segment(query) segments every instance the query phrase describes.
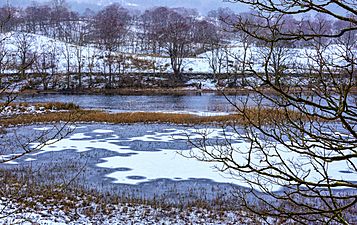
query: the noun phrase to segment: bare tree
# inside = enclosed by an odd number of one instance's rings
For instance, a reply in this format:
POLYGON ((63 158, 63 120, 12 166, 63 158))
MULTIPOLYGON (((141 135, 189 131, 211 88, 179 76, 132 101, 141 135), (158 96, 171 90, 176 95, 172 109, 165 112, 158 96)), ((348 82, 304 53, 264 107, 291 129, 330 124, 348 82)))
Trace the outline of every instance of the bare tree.
POLYGON ((59 48, 56 43, 55 41, 51 41, 47 48, 47 56, 48 56, 47 60, 49 64, 48 73, 51 78, 50 81, 51 87, 52 89, 56 88, 58 84, 60 81, 60 77, 58 72, 59 62, 60 62, 59 57, 59 53, 58 55, 59 48))
POLYGON ((357 188, 356 178, 357 170, 357 109, 355 92, 357 87, 356 62, 356 42, 351 41, 357 28, 355 1, 332 1, 328 0, 320 2, 310 1, 256 1, 234 0, 246 4, 258 10, 258 15, 262 22, 252 23, 240 19, 233 28, 242 31, 256 41, 256 48, 264 49, 265 55, 245 70, 254 76, 254 80, 248 82, 249 88, 255 92, 238 102, 231 102, 242 117, 243 125, 232 127, 237 138, 245 141, 245 145, 239 145, 227 140, 225 145, 220 144, 210 147, 207 141, 195 143, 199 152, 192 151, 192 155, 200 160, 219 163, 218 169, 244 181, 248 187, 237 194, 240 199, 239 203, 247 209, 255 213, 268 223, 331 224, 352 224, 356 222, 357 188), (303 18, 296 27, 284 27, 286 15, 296 15, 303 18), (304 43, 305 49, 298 49, 298 53, 285 55, 296 41, 304 43), (345 24, 337 29, 331 31, 332 22, 325 22, 327 17, 345 24), (307 22, 304 17, 305 13, 320 13, 320 18, 307 22), (300 65, 310 69, 301 72, 300 65))
POLYGON ((51 8, 50 21, 53 37, 53 38, 68 42, 71 41, 72 33, 75 29, 74 28, 74 24, 79 20, 78 15, 78 14, 70 10, 66 0, 51 0, 50 2, 51 8))
POLYGON ((175 76, 177 77, 181 74, 183 59, 189 55, 189 45, 190 41, 189 34, 189 24, 185 23, 179 15, 173 15, 172 22, 169 26, 169 35, 165 35, 162 31, 161 37, 164 43, 165 41, 164 47, 170 57, 170 62, 175 76))
POLYGON ((94 23, 95 32, 97 33, 96 37, 100 44, 104 46, 106 62, 107 62, 109 71, 108 72, 107 87, 111 87, 113 79, 113 64, 115 60, 112 58, 114 54, 113 52, 119 51, 125 41, 125 38, 128 31, 128 27, 130 19, 130 16, 127 10, 117 4, 113 4, 108 6, 101 11, 95 16, 94 23))
POLYGON ((1 32, 0 35, 0 89, 4 88, 3 81, 3 76, 5 76, 5 73, 9 66, 10 60, 9 58, 10 52, 7 48, 5 42, 6 37, 1 32))
POLYGON ((64 45, 64 49, 62 49, 62 54, 65 60, 66 76, 66 89, 69 89, 73 86, 71 77, 72 78, 73 62, 74 55, 73 50, 74 49, 71 44, 66 42, 64 45))
POLYGON ((36 54, 34 57, 34 71, 40 76, 42 85, 43 86, 43 90, 47 90, 50 81, 50 77, 48 73, 47 75, 47 71, 50 67, 49 61, 47 60, 48 56, 48 54, 44 53, 39 53, 41 54, 36 54))
POLYGON ((17 14, 18 10, 7 3, 7 4, 2 7, 0 7, 0 32, 8 32, 15 28, 18 24, 19 22, 19 18, 17 14))
POLYGON ((31 86, 31 77, 29 77, 29 73, 25 72, 30 68, 34 61, 34 53, 32 48, 33 46, 32 36, 26 33, 17 33, 15 37, 18 59, 19 59, 18 66, 20 77, 22 79, 26 79, 27 83, 31 86))
POLYGON ((193 32, 194 14, 185 15, 179 14, 185 11, 185 9, 172 9, 164 7, 159 7, 146 11, 141 18, 144 20, 143 25, 147 44, 152 50, 153 54, 161 54, 169 57, 171 67, 174 73, 174 79, 180 79, 180 74, 183 68, 183 59, 193 54, 193 43, 194 45, 193 32))
POLYGON ((196 44, 195 49, 196 47, 195 53, 198 54, 205 51, 210 50, 213 48, 217 48, 221 42, 222 34, 214 24, 209 22, 206 20, 202 20, 198 21, 193 21, 192 27, 192 31, 193 35, 192 41, 196 44))
POLYGON ((85 53, 87 60, 87 64, 84 66, 87 66, 88 70, 89 81, 88 88, 92 88, 95 82, 94 77, 93 77, 95 72, 99 72, 96 70, 98 70, 100 63, 99 64, 100 58, 100 51, 99 49, 87 47, 85 51, 85 53))
POLYGON ((141 17, 142 24, 141 26, 142 30, 141 37, 143 39, 144 49, 151 50, 151 53, 156 54, 161 54, 162 48, 160 40, 159 41, 160 35, 159 30, 163 27, 164 27, 168 20, 168 16, 170 9, 169 9, 165 7, 159 7, 150 10, 146 10, 141 17))
POLYGON ((76 72, 78 79, 78 88, 82 88, 82 76, 83 68, 85 63, 86 57, 84 51, 85 51, 84 47, 85 45, 86 37, 89 33, 88 25, 84 23, 80 23, 76 25, 77 36, 74 41, 75 45, 75 51, 76 65, 77 67, 76 72))
MULTIPOLYGON (((253 54, 252 47, 254 43, 254 39, 252 37, 238 29, 233 31, 233 33, 236 33, 239 44, 241 48, 238 52, 232 51, 228 54, 234 59, 235 65, 233 74, 235 74, 233 83, 236 87, 238 78, 237 76, 239 73, 242 77, 241 85, 246 87, 246 79, 251 75, 247 74, 247 70, 254 59, 253 58, 253 54)), ((246 13, 242 13, 238 15, 235 21, 228 21, 227 23, 232 25, 233 28, 235 24, 238 20, 245 24, 256 24, 261 22, 258 17, 254 16, 256 13, 253 11, 251 11, 246 13)), ((255 29, 252 27, 247 27, 247 29, 255 29)))
MULTIPOLYGON (((236 17, 236 13, 232 10, 229 8, 218 8, 217 10, 213 10, 208 12, 208 19, 209 17, 211 21, 216 24, 217 27, 224 31, 231 31, 232 29, 232 23, 231 23, 236 17)), ((233 33, 226 33, 225 39, 229 39, 233 36, 229 35, 233 33)))
POLYGON ((59 57, 59 52, 60 50, 57 45, 55 41, 52 40, 47 43, 41 45, 41 50, 40 50, 34 54, 33 72, 39 77, 42 84, 43 90, 46 90, 50 88, 55 89, 59 81, 59 77, 58 68, 60 62, 59 57))
POLYGON ((51 14, 51 10, 50 6, 46 5, 39 5, 38 3, 34 2, 33 2, 31 6, 28 6, 25 10, 24 8, 23 17, 22 15, 25 25, 25 31, 32 33, 40 33, 45 35, 49 35, 50 33, 49 27, 48 25, 50 22, 51 14))
POLYGON ((210 69, 211 68, 214 75, 219 74, 220 74, 224 71, 222 71, 225 65, 227 52, 228 50, 227 45, 221 43, 216 43, 211 46, 210 50, 206 52, 205 57, 209 64, 210 69))
POLYGON ((191 31, 190 33, 191 26, 188 22, 186 18, 179 14, 173 11, 165 11, 169 14, 166 15, 167 19, 166 23, 158 30, 159 40, 163 48, 167 54, 170 58, 170 63, 176 79, 180 79, 180 75, 182 68, 183 64, 183 59, 188 56, 189 56, 190 52, 189 52, 191 40, 191 31))

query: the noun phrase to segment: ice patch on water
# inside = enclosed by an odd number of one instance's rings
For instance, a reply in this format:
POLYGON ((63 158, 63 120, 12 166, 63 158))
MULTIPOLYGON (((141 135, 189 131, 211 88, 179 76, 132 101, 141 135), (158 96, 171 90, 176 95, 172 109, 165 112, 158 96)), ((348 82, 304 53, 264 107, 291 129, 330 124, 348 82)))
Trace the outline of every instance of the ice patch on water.
POLYGON ((40 127, 38 128, 33 128, 34 130, 39 131, 47 131, 52 129, 52 127, 40 127))
POLYGON ((105 162, 97 164, 98 167, 111 168, 115 168, 124 167, 133 169, 128 171, 117 171, 106 176, 115 179, 114 183, 136 184, 162 178, 173 179, 180 177, 181 180, 187 180, 192 178, 209 179, 218 182, 242 184, 240 181, 231 179, 231 177, 222 173, 219 173, 212 163, 204 163, 190 158, 186 158, 179 154, 174 150, 163 149, 162 151, 150 152, 140 152, 137 154, 130 157, 123 157, 117 156, 104 158, 105 162), (129 177, 137 176, 146 177, 143 179, 132 179, 129 177))
POLYGON ((112 133, 115 131, 111 130, 97 129, 92 131, 94 133, 106 134, 108 133, 112 133))
MULTIPOLYGON (((222 165, 218 163, 204 163, 192 158, 184 157, 176 151, 172 149, 155 149, 159 151, 136 151, 125 145, 120 145, 121 142, 129 143, 137 141, 141 141, 145 142, 149 145, 154 142, 160 142, 164 143, 190 139, 192 140, 201 138, 235 140, 239 138, 237 134, 230 132, 224 132, 219 128, 207 128, 197 129, 190 128, 186 129, 163 129, 162 132, 151 132, 148 134, 135 136, 123 139, 117 135, 95 135, 99 133, 113 133, 113 130, 100 129, 96 129, 82 133, 76 133, 62 140, 56 141, 43 147, 42 151, 32 155, 41 154, 50 151, 61 151, 70 149, 79 152, 84 152, 99 149, 104 149, 108 151, 116 152, 118 155, 111 157, 102 158, 103 162, 95 165, 104 168, 110 168, 117 171, 107 175, 107 177, 113 178, 115 183, 136 184, 162 178, 173 179, 178 178, 185 180, 192 178, 209 179, 218 182, 232 183, 243 186, 248 186, 241 180, 234 176, 234 171, 225 171, 229 173, 217 172, 217 168, 222 168, 222 165), (128 168, 126 171, 120 168, 128 168)), ((258 167, 262 167, 266 166, 260 160, 259 154, 249 155, 249 144, 245 142, 241 141, 232 143, 228 146, 217 145, 213 141, 211 146, 205 146, 207 152, 214 153, 219 155, 219 151, 228 152, 234 149, 231 156, 239 165, 244 165, 249 157, 251 162, 258 167)), ((276 148, 266 149, 272 157, 276 157, 276 160, 282 160, 287 163, 296 163, 293 165, 299 165, 306 171, 310 171, 306 179, 313 181, 317 181, 321 179, 321 175, 314 171, 313 165, 309 164, 309 159, 288 150, 281 145, 276 145, 276 148)), ((348 167, 347 162, 341 161, 329 164, 328 172, 331 177, 344 180, 352 181, 356 180, 356 173, 345 171, 351 171, 348 167)), ((183 150, 181 153, 187 157, 190 150, 193 155, 202 156, 200 150, 196 148, 183 150)), ((271 182, 267 184, 270 190, 279 190, 282 184, 278 185, 271 182)), ((322 151, 319 147, 315 151, 322 151)))
POLYGON ((36 161, 38 159, 32 158, 26 158, 28 159, 23 160, 27 162, 32 161, 36 161))

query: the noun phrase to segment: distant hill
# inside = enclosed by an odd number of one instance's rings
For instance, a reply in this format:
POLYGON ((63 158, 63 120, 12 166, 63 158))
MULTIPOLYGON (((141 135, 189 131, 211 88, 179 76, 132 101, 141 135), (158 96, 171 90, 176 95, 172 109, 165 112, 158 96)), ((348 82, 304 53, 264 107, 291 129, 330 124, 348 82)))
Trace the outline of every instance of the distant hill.
MULTIPOLYGON (((193 8, 197 9, 200 13, 205 14, 212 9, 216 9, 220 7, 228 7, 235 11, 240 12, 249 10, 248 8, 237 3, 233 4, 233 3, 224 2, 224 0, 98 0, 67 0, 72 9, 77 11, 82 12, 87 8, 89 8, 96 11, 103 7, 112 3, 116 2, 126 7, 139 10, 143 10, 157 6, 180 7, 193 8)), ((14 1, 9 1, 10 5, 26 7, 32 3, 32 1, 26 0, 18 0, 14 1)), ((3 0, 0 0, 0 5, 5 5, 7 1, 3 0)), ((36 0, 41 3, 48 2, 50 0, 36 0)))

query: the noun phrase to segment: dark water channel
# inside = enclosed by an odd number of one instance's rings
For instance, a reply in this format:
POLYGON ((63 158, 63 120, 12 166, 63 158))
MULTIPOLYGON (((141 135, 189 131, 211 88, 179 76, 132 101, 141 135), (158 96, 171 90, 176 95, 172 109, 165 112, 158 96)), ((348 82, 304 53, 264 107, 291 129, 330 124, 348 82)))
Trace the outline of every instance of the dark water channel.
MULTIPOLYGON (((213 112, 230 112, 234 108, 224 96, 210 93, 199 95, 163 95, 147 96, 143 95, 139 96, 121 95, 74 95, 52 94, 28 95, 22 95, 17 97, 16 101, 21 102, 72 102, 78 105, 82 108, 89 109, 100 109, 112 111, 159 111, 182 112, 204 112, 208 113, 213 112)), ((227 96, 236 103, 241 96, 227 96)))
MULTIPOLYGON (((144 111, 149 112, 172 112, 193 113, 203 115, 208 115, 216 113, 233 113, 235 108, 232 103, 239 105, 246 104, 249 106, 254 106, 258 104, 257 102, 264 105, 270 105, 267 99, 262 100, 253 94, 245 95, 231 95, 225 96, 214 93, 203 93, 199 95, 100 95, 102 94, 89 95, 69 94, 71 95, 59 94, 48 94, 22 95, 18 96, 15 101, 20 102, 61 102, 74 103, 85 109, 98 109, 116 112, 144 111)), ((303 97, 322 105, 327 105, 326 101, 317 96, 303 97)), ((347 101, 350 106, 356 106, 357 102, 357 95, 351 95, 347 101)), ((333 100, 338 104, 339 99, 337 97, 333 100)), ((270 97, 274 99, 274 95, 270 97)))

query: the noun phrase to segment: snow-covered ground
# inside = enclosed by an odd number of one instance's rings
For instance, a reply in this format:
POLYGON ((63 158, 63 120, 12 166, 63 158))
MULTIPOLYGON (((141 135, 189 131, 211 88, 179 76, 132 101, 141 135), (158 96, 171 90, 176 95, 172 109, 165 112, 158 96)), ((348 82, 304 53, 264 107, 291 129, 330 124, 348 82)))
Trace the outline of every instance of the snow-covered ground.
MULTIPOLYGON (((76 88, 105 88, 108 81, 105 75, 109 73, 109 64, 111 64, 111 73, 116 74, 125 74, 129 76, 116 76, 112 87, 161 87, 172 83, 168 78, 156 77, 150 77, 150 74, 169 74, 173 72, 168 55, 155 55, 142 52, 132 53, 124 47, 121 52, 108 52, 95 45, 77 45, 61 41, 41 35, 21 32, 2 33, 0 48, 4 55, 1 62, 0 72, 5 74, 18 73, 22 61, 29 62, 33 61, 30 67, 26 69, 26 73, 47 74, 46 76, 37 77, 32 80, 28 78, 17 82, 11 81, 6 84, 11 84, 7 89, 14 91, 19 91, 25 88, 45 89, 49 87, 53 89, 76 88), (139 74, 139 77, 130 77, 130 74, 139 74)), ((345 60, 356 54, 356 48, 346 53, 341 45, 331 44, 320 53, 311 48, 280 48, 273 51, 273 56, 269 57, 269 49, 253 45, 245 50, 241 43, 237 42, 223 48, 202 53, 194 57, 189 57, 182 60, 181 72, 192 75, 185 84, 187 90, 216 90, 223 87, 247 86, 247 82, 253 85, 260 85, 264 84, 259 79, 251 77, 241 78, 233 77, 219 80, 196 78, 193 75, 211 74, 216 73, 239 74, 243 69, 243 61, 245 61, 244 67, 247 75, 253 70, 257 72, 265 72, 265 64, 267 64, 267 71, 274 74, 274 65, 279 64, 279 69, 283 69, 294 76, 283 77, 279 80, 283 84, 289 84, 293 86, 302 86, 308 84, 309 80, 299 75, 304 74, 316 73, 320 70, 339 74, 338 66, 342 67, 351 65, 345 60), (324 63, 318 62, 318 58, 324 58, 324 63), (265 62, 264 58, 270 58, 269 63, 265 62)))
MULTIPOLYGON (((18 32, 12 32, 4 35, 6 37, 2 44, 5 51, 10 53, 7 56, 10 61, 19 61, 19 55, 18 50, 26 46, 29 55, 34 54, 38 56, 45 53, 48 63, 50 59, 50 54, 55 55, 54 62, 56 66, 55 71, 62 73, 66 73, 68 65, 71 72, 76 73, 80 63, 82 66, 82 72, 99 72, 104 72, 108 70, 106 63, 104 59, 109 53, 94 46, 79 46, 67 43, 41 35, 18 32)), ((241 69, 241 61, 244 54, 244 48, 239 42, 220 50, 218 56, 210 52, 203 53, 194 58, 185 58, 182 64, 184 73, 213 73, 210 62, 220 62, 215 64, 217 71, 226 72, 235 72, 241 69)), ((120 70, 128 72, 172 72, 169 57, 151 56, 143 54, 135 54, 112 52, 113 56, 124 57, 125 64, 121 61, 120 70), (134 60, 141 60, 141 66, 135 65, 134 60), (155 69, 151 66, 154 65, 155 69)), ((317 65, 316 61, 318 54, 315 50, 308 48, 301 49, 296 48, 277 50, 282 56, 280 63, 288 66, 289 70, 298 73, 310 70, 317 65)), ((263 71, 263 57, 268 54, 268 48, 251 46, 247 49, 247 54, 246 59, 250 62, 246 69, 252 68, 257 71, 263 71)), ((344 54, 343 47, 335 44, 330 44, 322 53, 325 59, 325 65, 332 64, 345 65, 349 64, 343 58, 344 54)), ((356 54, 357 50, 353 50, 350 54, 356 54)), ((4 72, 13 72, 13 70, 9 69, 4 72)), ((206 87, 211 88, 212 84, 206 87)), ((268 66, 272 69, 272 65, 268 66)), ((35 71, 35 67, 31 70, 35 71)))
POLYGON ((18 115, 34 114, 38 114, 56 112, 63 112, 68 110, 62 110, 54 108, 50 109, 46 109, 45 107, 37 107, 33 105, 8 105, 10 106, 3 107, 1 108, 0 113, 0 117, 10 117, 18 115))
POLYGON ((209 224, 213 225, 220 224, 235 224, 240 225, 249 224, 253 221, 248 217, 244 218, 245 212, 239 211, 217 211, 198 208, 183 209, 173 208, 155 208, 147 205, 131 204, 106 204, 103 209, 102 205, 93 202, 88 206, 82 206, 83 200, 76 196, 76 201, 67 200, 63 205, 58 201, 54 201, 50 199, 45 199, 49 202, 42 202, 38 201, 34 198, 28 198, 24 200, 31 202, 34 201, 36 202, 33 207, 24 206, 18 203, 12 201, 6 198, 0 198, 0 223, 9 225, 14 224, 29 225, 33 224, 44 225, 62 225, 66 224, 75 225, 105 224, 109 225, 125 225, 130 224, 134 225, 149 224, 156 224, 165 225, 176 224, 180 225, 191 224, 209 224), (64 205, 74 205, 72 208, 64 205))
MULTIPOLYGON (((92 73, 104 72, 108 70, 107 65, 104 58, 110 53, 93 46, 80 46, 50 38, 42 35, 19 32, 11 32, 4 35, 4 40, 1 44, 7 54, 7 59, 11 62, 20 62, 20 51, 26 48, 26 53, 29 61, 34 55, 41 57, 44 53, 48 64, 50 62, 52 56, 55 67, 55 71, 59 73, 66 73, 68 68, 73 74, 78 72, 79 65, 81 65, 81 72, 83 73, 94 72, 92 73)), ((156 72, 173 72, 169 65, 171 60, 167 57, 138 55, 126 53, 112 52, 112 57, 123 57, 125 63, 121 62, 120 69, 121 71, 130 72, 145 72, 149 73, 156 72), (135 66, 133 62, 135 60, 142 60, 141 66, 135 66), (150 66, 147 65, 154 65, 155 69, 150 66)), ((183 64, 183 72, 206 72, 210 71, 209 66, 206 62, 205 58, 200 57, 196 58, 185 58, 183 64)), ((3 71, 7 73, 18 72, 10 68, 3 71)), ((27 71, 38 72, 34 66, 27 71)), ((115 69, 119 64, 114 64, 115 69)), ((50 67, 46 70, 50 72, 50 67)), ((42 57, 40 62, 42 63, 42 57)))

